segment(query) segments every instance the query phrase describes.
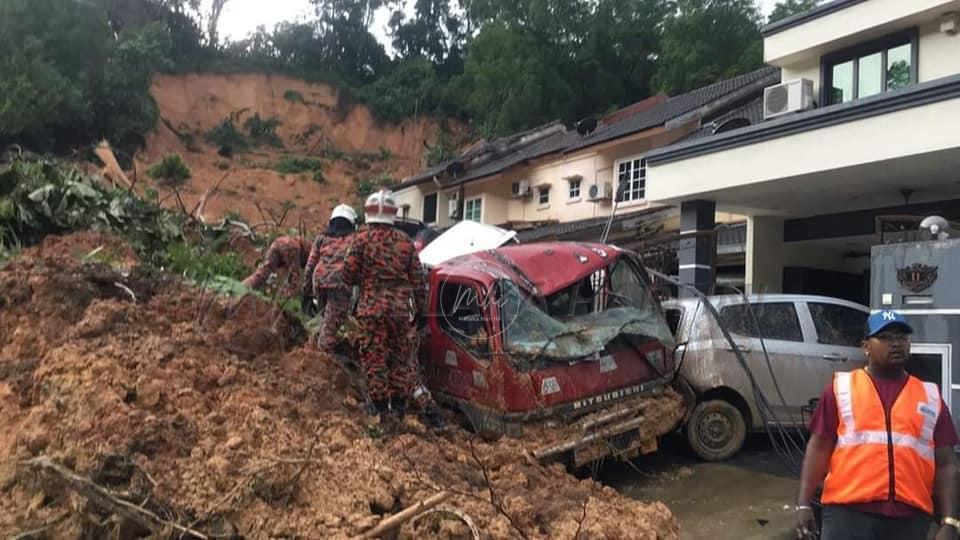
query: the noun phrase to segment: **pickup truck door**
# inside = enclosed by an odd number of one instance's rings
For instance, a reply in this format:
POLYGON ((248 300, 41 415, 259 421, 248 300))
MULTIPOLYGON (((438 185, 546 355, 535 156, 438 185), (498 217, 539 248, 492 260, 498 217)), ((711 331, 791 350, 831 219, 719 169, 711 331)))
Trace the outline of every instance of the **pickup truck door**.
POLYGON ((488 325, 490 314, 479 284, 466 280, 452 278, 432 286, 430 323, 431 333, 431 360, 427 370, 431 388, 462 399, 473 399, 489 392, 487 370, 491 362, 491 343, 488 325))

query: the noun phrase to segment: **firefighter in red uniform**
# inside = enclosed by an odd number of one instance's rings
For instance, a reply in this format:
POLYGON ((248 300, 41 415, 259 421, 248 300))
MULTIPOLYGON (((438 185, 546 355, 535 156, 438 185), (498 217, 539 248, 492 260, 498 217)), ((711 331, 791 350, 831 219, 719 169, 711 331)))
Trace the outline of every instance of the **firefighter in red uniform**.
POLYGON ((412 242, 406 234, 392 226, 397 215, 398 207, 392 195, 384 190, 368 196, 364 209, 367 226, 358 232, 343 272, 350 285, 359 285, 359 295, 355 311, 361 334, 359 352, 361 365, 367 377, 367 390, 379 416, 381 424, 388 433, 400 426, 406 411, 407 397, 411 396, 417 383, 416 365, 411 361, 413 344, 409 338, 409 329, 423 310, 426 286, 422 268, 412 242))
POLYGON ((255 272, 243 281, 243 285, 253 290, 262 290, 270 277, 275 275, 279 280, 279 287, 278 298, 287 299, 294 299, 298 297, 304 268, 307 262, 311 249, 311 244, 307 239, 291 236, 281 236, 272 242, 267 251, 263 260, 255 272))
POLYGON ((344 279, 343 268, 351 247, 357 219, 356 211, 348 205, 342 204, 334 208, 326 231, 316 237, 307 262, 303 280, 304 305, 311 305, 315 298, 322 313, 322 320, 318 340, 319 349, 332 353, 337 341, 336 335, 349 309, 351 300, 351 288, 344 279))

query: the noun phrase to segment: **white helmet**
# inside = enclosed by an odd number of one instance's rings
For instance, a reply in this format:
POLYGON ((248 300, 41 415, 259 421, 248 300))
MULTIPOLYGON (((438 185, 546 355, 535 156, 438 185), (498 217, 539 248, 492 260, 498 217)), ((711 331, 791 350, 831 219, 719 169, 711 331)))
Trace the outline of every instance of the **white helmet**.
POLYGON ((392 225, 394 222, 398 212, 398 207, 392 194, 384 189, 369 196, 366 201, 364 207, 366 223, 376 223, 392 225))
POLYGON ((347 219, 350 223, 355 225, 358 217, 354 208, 346 204, 341 204, 333 209, 330 219, 330 221, 338 217, 347 219))

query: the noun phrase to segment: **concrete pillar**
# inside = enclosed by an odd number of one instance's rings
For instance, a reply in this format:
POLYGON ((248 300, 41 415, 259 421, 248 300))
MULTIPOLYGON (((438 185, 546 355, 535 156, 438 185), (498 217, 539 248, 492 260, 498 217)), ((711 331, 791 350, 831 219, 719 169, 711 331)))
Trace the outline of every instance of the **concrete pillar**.
POLYGON ((778 293, 783 292, 783 274, 785 251, 783 237, 783 219, 767 216, 748 217, 747 226, 746 265, 745 271, 747 293, 753 294, 778 293))
POLYGON ((681 203, 681 238, 678 246, 679 278, 681 282, 694 286, 702 292, 710 292, 713 286, 714 270, 713 266, 715 245, 710 235, 694 236, 691 233, 713 231, 715 226, 716 203, 712 201, 700 200, 694 200, 681 203))

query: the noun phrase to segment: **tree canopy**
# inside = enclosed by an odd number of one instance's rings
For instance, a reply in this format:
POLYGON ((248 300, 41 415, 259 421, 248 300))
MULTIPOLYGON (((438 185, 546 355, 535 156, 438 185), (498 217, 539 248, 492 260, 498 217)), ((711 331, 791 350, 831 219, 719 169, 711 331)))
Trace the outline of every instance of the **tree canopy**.
MULTIPOLYGON (((150 77, 156 70, 261 70, 280 71, 344 86, 347 94, 368 103, 380 118, 390 122, 417 115, 455 116, 470 121, 479 134, 491 136, 527 128, 558 118, 570 123, 590 115, 601 114, 659 93, 676 94, 762 66, 761 26, 764 22, 755 0, 309 0, 314 9, 309 20, 262 28, 241 40, 225 40, 216 29, 227 0, 1 0, 0 5, 0 48, 7 52, 0 60, 0 145, 15 142, 43 149, 74 150, 105 136, 123 149, 134 149, 156 121, 156 111, 148 92, 150 77), (388 43, 381 43, 372 31, 376 11, 389 11, 388 43)), ((782 0, 774 9, 771 20, 815 7, 816 0, 782 0)))

